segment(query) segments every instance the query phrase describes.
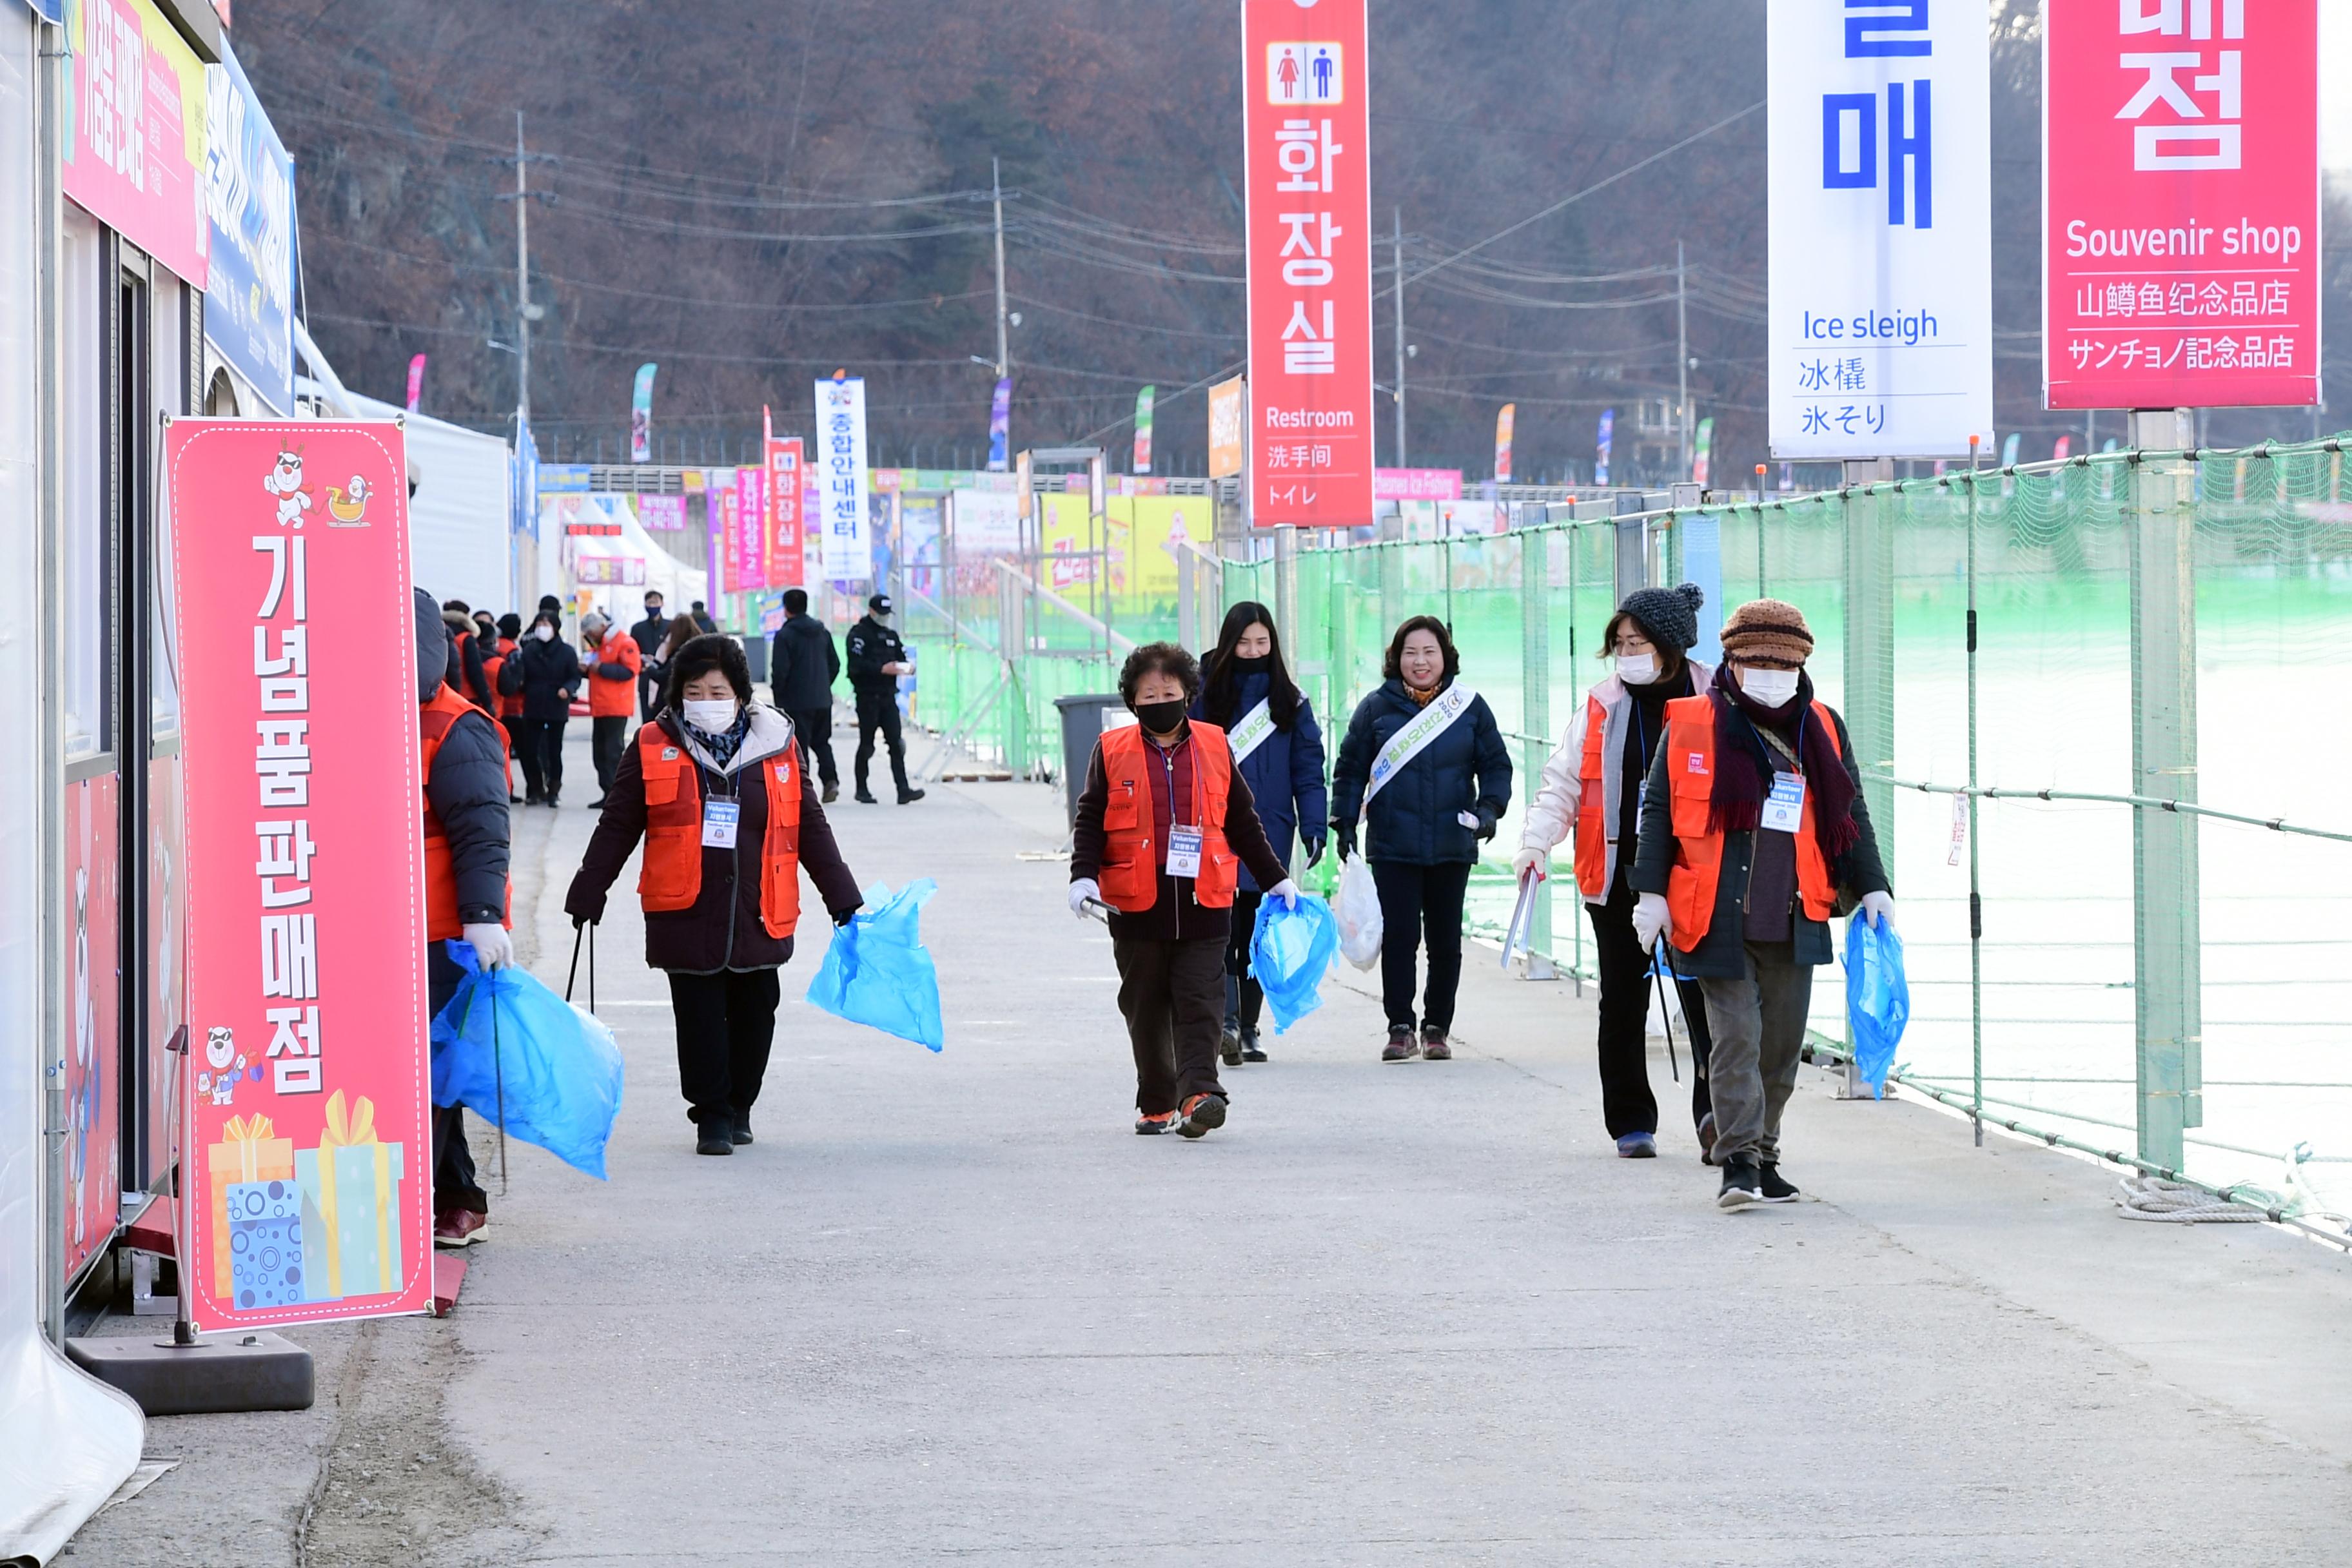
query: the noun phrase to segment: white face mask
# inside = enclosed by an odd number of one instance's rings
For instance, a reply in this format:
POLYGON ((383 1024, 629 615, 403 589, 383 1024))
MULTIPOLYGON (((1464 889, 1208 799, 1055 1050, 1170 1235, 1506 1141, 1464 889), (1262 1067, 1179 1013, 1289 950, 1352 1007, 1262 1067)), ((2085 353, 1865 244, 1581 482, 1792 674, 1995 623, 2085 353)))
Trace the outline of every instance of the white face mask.
POLYGON ((1759 668, 1744 668, 1739 676, 1741 689, 1750 699, 1767 707, 1776 708, 1785 705, 1797 695, 1800 679, 1800 671, 1759 668))
POLYGON ((1647 685, 1654 682, 1658 674, 1658 664, 1654 656, 1650 654, 1617 655, 1615 662, 1616 671, 1622 681, 1630 685, 1647 685))
POLYGON ((731 698, 724 700, 686 700, 683 703, 683 716, 688 724, 709 734, 721 734, 734 723, 739 709, 739 703, 731 698))
POLYGON ((532 635, 539 641, 545 642, 552 640, 555 635, 554 628, 542 623, 533 629, 532 635))

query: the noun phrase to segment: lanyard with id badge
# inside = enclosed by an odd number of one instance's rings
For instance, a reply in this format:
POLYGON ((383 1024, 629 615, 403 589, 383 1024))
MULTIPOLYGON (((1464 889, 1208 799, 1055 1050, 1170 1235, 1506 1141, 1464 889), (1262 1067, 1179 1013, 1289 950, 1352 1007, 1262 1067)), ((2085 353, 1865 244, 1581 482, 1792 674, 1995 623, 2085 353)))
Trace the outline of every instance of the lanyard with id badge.
POLYGON ((1755 731, 1777 760, 1792 763, 1796 771, 1775 770, 1769 793, 1760 808, 1759 826, 1769 830, 1795 834, 1801 829, 1806 784, 1801 770, 1802 730, 1801 726, 1797 750, 1793 757, 1776 737, 1759 729, 1755 731))
MULTIPOLYGON (((1199 826, 1181 824, 1178 820, 1174 795, 1174 762, 1172 753, 1162 752, 1169 793, 1169 841, 1164 866, 1165 872, 1171 878, 1197 879, 1200 873, 1203 844, 1203 831, 1199 826)), ((1197 796, 1199 784, 1195 778, 1195 793, 1197 796)))
POLYGON ((713 797, 705 800, 701 844, 706 847, 732 849, 737 846, 740 806, 739 799, 713 797))

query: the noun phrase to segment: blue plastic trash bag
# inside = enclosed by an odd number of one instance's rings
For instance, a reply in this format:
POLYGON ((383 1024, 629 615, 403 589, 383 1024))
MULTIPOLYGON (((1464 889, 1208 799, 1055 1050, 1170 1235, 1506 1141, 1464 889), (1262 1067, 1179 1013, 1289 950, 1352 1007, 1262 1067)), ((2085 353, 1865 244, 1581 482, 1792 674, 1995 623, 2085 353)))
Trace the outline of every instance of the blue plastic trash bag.
POLYGON ((806 1002, 828 1013, 925 1046, 935 1053, 944 1049, 941 1009, 934 962, 919 941, 919 910, 937 891, 936 882, 925 878, 910 883, 895 895, 880 883, 866 891, 867 909, 836 930, 823 962, 807 992, 806 1002))
POLYGON ((1873 926, 1864 912, 1856 910, 1847 929, 1845 952, 1849 1036, 1858 1072, 1880 1099, 1908 1018, 1910 1004, 1901 940, 1890 927, 1873 926))
POLYGON ((1270 897, 1259 904, 1250 948, 1250 967, 1274 1016, 1277 1036, 1322 1005, 1318 986, 1339 951, 1339 919, 1327 902, 1314 895, 1300 895, 1296 910, 1284 910, 1270 897))
POLYGON ((588 1174, 606 1180, 604 1152, 623 1097, 624 1064, 610 1029, 593 1015, 566 1002, 519 966, 488 973, 479 971, 471 944, 453 940, 447 944, 451 959, 468 973, 431 1027, 433 1104, 462 1105, 497 1125, 502 1107, 507 1133, 541 1147, 588 1174))

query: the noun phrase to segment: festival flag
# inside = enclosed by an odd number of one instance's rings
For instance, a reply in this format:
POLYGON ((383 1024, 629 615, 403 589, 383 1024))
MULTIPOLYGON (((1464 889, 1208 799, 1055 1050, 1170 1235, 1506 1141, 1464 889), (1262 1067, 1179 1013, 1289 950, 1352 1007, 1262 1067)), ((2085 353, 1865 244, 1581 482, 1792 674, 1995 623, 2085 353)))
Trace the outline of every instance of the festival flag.
POLYGON ((2012 467, 2018 461, 2021 437, 2020 433, 2013 433, 2004 440, 2001 461, 2001 467, 2012 467))
POLYGON ((1132 472, 1138 475, 1149 475, 1151 471, 1153 435, 1153 413, 1157 385, 1148 384, 1139 393, 1135 419, 1135 432, 1132 472))
POLYGON ((407 412, 413 414, 420 411, 421 393, 428 355, 421 353, 413 356, 408 367, 406 387, 405 407, 407 412))
POLYGON ((1504 405, 1498 414, 1496 422, 1494 474, 1496 484, 1512 483, 1513 470, 1513 445, 1516 413, 1516 403, 1504 405))
POLYGON ((635 374, 631 413, 631 437, 632 462, 647 463, 651 457, 650 430, 652 396, 656 366, 653 362, 640 365, 635 374))
POLYGON ((1610 483, 1614 408, 1604 409, 1600 418, 1597 440, 1597 458, 1594 479, 1595 484, 1604 486, 1610 483))
POLYGON ((1715 421, 1711 416, 1700 420, 1696 428, 1693 450, 1692 481, 1703 487, 1710 482, 1712 434, 1715 421))
POLYGON ((1009 461, 1009 412, 1013 384, 1011 376, 1003 376, 997 381, 992 393, 990 419, 988 472, 1006 472, 1009 461))

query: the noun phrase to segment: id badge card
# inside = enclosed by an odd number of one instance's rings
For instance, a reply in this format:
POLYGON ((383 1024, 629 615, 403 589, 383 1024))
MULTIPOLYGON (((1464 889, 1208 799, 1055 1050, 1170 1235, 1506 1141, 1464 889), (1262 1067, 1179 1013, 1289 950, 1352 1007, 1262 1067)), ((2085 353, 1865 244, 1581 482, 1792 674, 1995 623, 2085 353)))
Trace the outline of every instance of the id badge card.
POLYGON ((1171 826, 1165 868, 1171 877, 1197 879, 1200 872, 1203 838, 1202 830, 1198 826, 1171 826))
POLYGON ((736 847, 740 817, 740 801, 716 798, 706 800, 701 843, 705 847, 731 848, 736 847))
POLYGON ((1805 781, 1801 773, 1776 772, 1770 791, 1761 808, 1760 826, 1766 829, 1793 834, 1800 831, 1805 795, 1805 781))

